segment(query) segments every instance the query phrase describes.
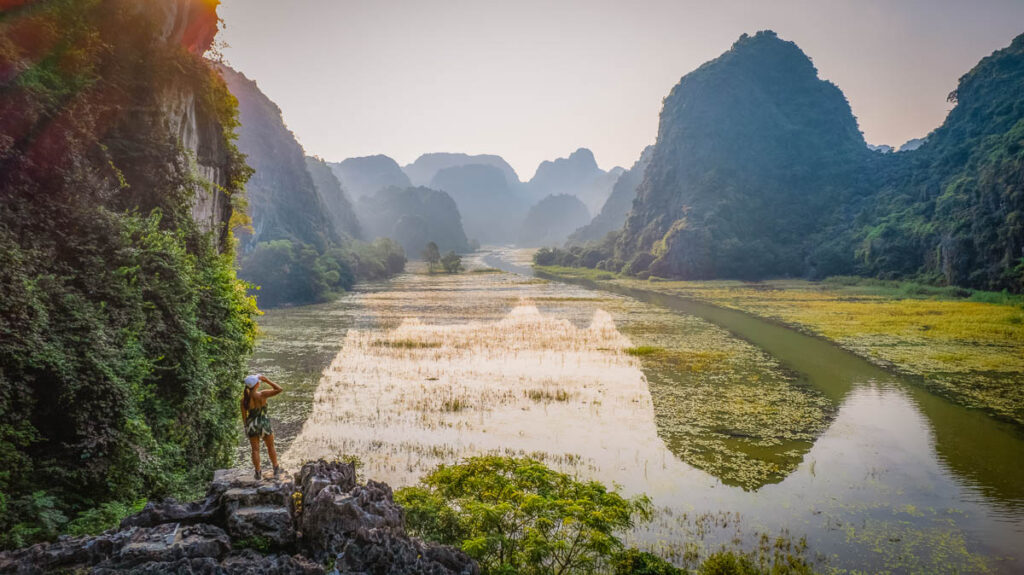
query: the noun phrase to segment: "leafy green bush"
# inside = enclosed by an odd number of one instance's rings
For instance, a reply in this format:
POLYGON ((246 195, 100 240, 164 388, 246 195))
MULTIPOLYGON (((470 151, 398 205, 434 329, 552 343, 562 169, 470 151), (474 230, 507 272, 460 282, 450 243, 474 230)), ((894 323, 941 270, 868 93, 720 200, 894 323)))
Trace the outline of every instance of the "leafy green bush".
POLYGON ((549 266, 558 265, 557 260, 557 248, 550 248, 544 247, 539 249, 534 253, 533 260, 533 264, 540 266, 549 266))
POLYGON ((331 290, 332 286, 326 270, 321 264, 320 255, 313 246, 288 240, 278 240, 257 244, 251 253, 246 255, 241 262, 239 276, 250 283, 259 283, 258 301, 267 308, 289 303, 308 303, 322 301, 331 290))
POLYGON ((306 304, 326 301, 338 293, 350 290, 356 281, 384 279, 404 270, 405 256, 401 246, 392 240, 380 239, 371 244, 350 240, 341 246, 332 245, 321 254, 313 246, 292 240, 279 240, 258 243, 251 252, 241 259, 239 274, 241 278, 256 287, 255 295, 262 307, 275 307, 287 304, 306 304))
POLYGON ((698 571, 698 575, 812 575, 815 571, 802 559, 781 557, 777 555, 770 561, 760 560, 754 556, 733 551, 719 551, 707 557, 702 563, 698 571))
POLYGON ((651 512, 650 502, 644 497, 627 499, 597 482, 580 482, 567 475, 552 470, 535 460, 493 456, 469 458, 458 465, 440 466, 421 480, 421 485, 398 490, 396 500, 406 508, 408 529, 424 538, 459 547, 478 561, 484 574, 514 573, 527 574, 588 573, 606 569, 624 546, 617 533, 634 526, 636 520, 648 520, 651 512))
POLYGON ((446 273, 453 274, 460 272, 464 269, 461 256, 453 251, 450 251, 441 258, 441 264, 446 273))
POLYGON ((77 517, 64 528, 64 532, 72 536, 95 535, 111 529, 117 528, 125 517, 141 511, 145 504, 145 500, 140 500, 131 505, 115 501, 102 504, 94 508, 80 512, 77 517))
POLYGON ((615 556, 612 561, 612 567, 614 575, 686 575, 687 571, 676 567, 670 563, 650 553, 631 548, 615 556))
POLYGON ((761 575, 761 570, 757 568, 752 560, 748 557, 744 555, 731 552, 720 552, 711 555, 703 561, 698 572, 701 575, 761 575))
POLYGON ((58 508, 59 502, 55 496, 43 491, 35 491, 9 500, 7 495, 0 494, 0 514, 9 519, 4 522, 4 530, 0 535, 0 544, 5 548, 21 547, 37 541, 53 539, 58 535, 67 518, 58 508))

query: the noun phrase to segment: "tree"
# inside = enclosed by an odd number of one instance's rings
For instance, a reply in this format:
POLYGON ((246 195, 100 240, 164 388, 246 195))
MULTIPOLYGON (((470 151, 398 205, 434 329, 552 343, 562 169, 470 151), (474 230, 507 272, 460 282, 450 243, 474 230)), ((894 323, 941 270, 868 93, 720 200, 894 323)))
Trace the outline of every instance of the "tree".
POLYGON ((406 508, 408 527, 419 536, 459 547, 478 561, 484 574, 509 573, 555 575, 570 573, 589 573, 607 569, 624 546, 616 534, 634 526, 636 519, 650 519, 651 505, 646 497, 627 499, 597 482, 580 482, 565 474, 557 472, 534 460, 495 456, 472 457, 457 465, 442 465, 422 479, 420 485, 399 490, 395 499, 406 508))
POLYGON ((462 258, 453 251, 450 251, 441 258, 441 264, 446 272, 452 274, 462 271, 464 268, 462 264, 462 258))
POLYGON ((435 266, 440 263, 442 259, 438 245, 435 242, 431 241, 426 246, 422 253, 422 257, 428 264, 428 269, 432 272, 435 266))
POLYGON ((651 553, 632 548, 616 555, 611 562, 614 575, 687 575, 686 571, 676 567, 667 561, 651 553))

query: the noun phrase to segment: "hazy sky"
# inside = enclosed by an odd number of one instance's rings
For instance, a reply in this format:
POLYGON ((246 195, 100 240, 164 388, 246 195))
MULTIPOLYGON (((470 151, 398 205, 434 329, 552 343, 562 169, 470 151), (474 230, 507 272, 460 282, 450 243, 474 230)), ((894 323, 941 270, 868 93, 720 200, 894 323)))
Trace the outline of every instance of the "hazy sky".
POLYGON ((851 0, 749 1, 477 0, 224 0, 220 13, 227 27, 221 38, 231 45, 225 52, 228 62, 251 78, 282 108, 285 120, 308 152, 332 161, 381 152, 405 165, 422 153, 436 151, 501 154, 527 181, 540 161, 567 155, 578 147, 590 147, 602 167, 630 166, 644 146, 654 142, 662 100, 683 75, 727 50, 741 33, 773 28, 784 39, 795 41, 814 61, 821 74, 845 91, 869 143, 896 145, 929 132, 941 123, 950 106, 944 98, 977 61, 1024 32, 1024 0, 851 0))

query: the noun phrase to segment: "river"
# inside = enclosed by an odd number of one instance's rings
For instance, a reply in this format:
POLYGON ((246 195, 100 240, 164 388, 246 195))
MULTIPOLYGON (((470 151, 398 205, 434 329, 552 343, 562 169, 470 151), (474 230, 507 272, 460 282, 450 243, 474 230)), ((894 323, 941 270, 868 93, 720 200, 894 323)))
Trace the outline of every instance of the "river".
POLYGON ((780 538, 797 547, 806 539, 805 556, 823 570, 885 572, 1024 572, 1024 443, 1018 430, 953 404, 824 341, 742 313, 639 291, 616 293, 532 277, 527 251, 491 248, 469 258, 471 271, 454 275, 409 272, 389 281, 365 286, 328 304, 268 311, 260 322, 263 334, 251 367, 278 379, 288 391, 271 407, 283 460, 290 469, 309 458, 358 458, 361 477, 385 481, 396 487, 412 484, 435 465, 486 452, 530 456, 578 476, 617 485, 627 494, 647 493, 657 510, 654 520, 628 534, 629 541, 685 565, 722 546, 752 549, 780 538))

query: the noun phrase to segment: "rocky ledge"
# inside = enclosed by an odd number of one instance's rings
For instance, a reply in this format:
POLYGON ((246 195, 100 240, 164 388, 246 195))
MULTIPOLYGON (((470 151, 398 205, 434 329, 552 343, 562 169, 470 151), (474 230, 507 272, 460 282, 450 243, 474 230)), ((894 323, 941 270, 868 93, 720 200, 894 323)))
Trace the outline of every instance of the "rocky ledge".
POLYGON ((184 504, 171 500, 149 504, 140 512, 125 519, 119 528, 94 537, 62 537, 58 541, 0 554, 0 573, 29 574, 63 572, 69 573, 286 574, 368 574, 478 575, 478 566, 461 551, 407 536, 403 509, 395 503, 389 485, 372 481, 358 485, 352 464, 320 461, 306 464, 294 478, 257 480, 243 470, 218 470, 204 499, 184 504))

